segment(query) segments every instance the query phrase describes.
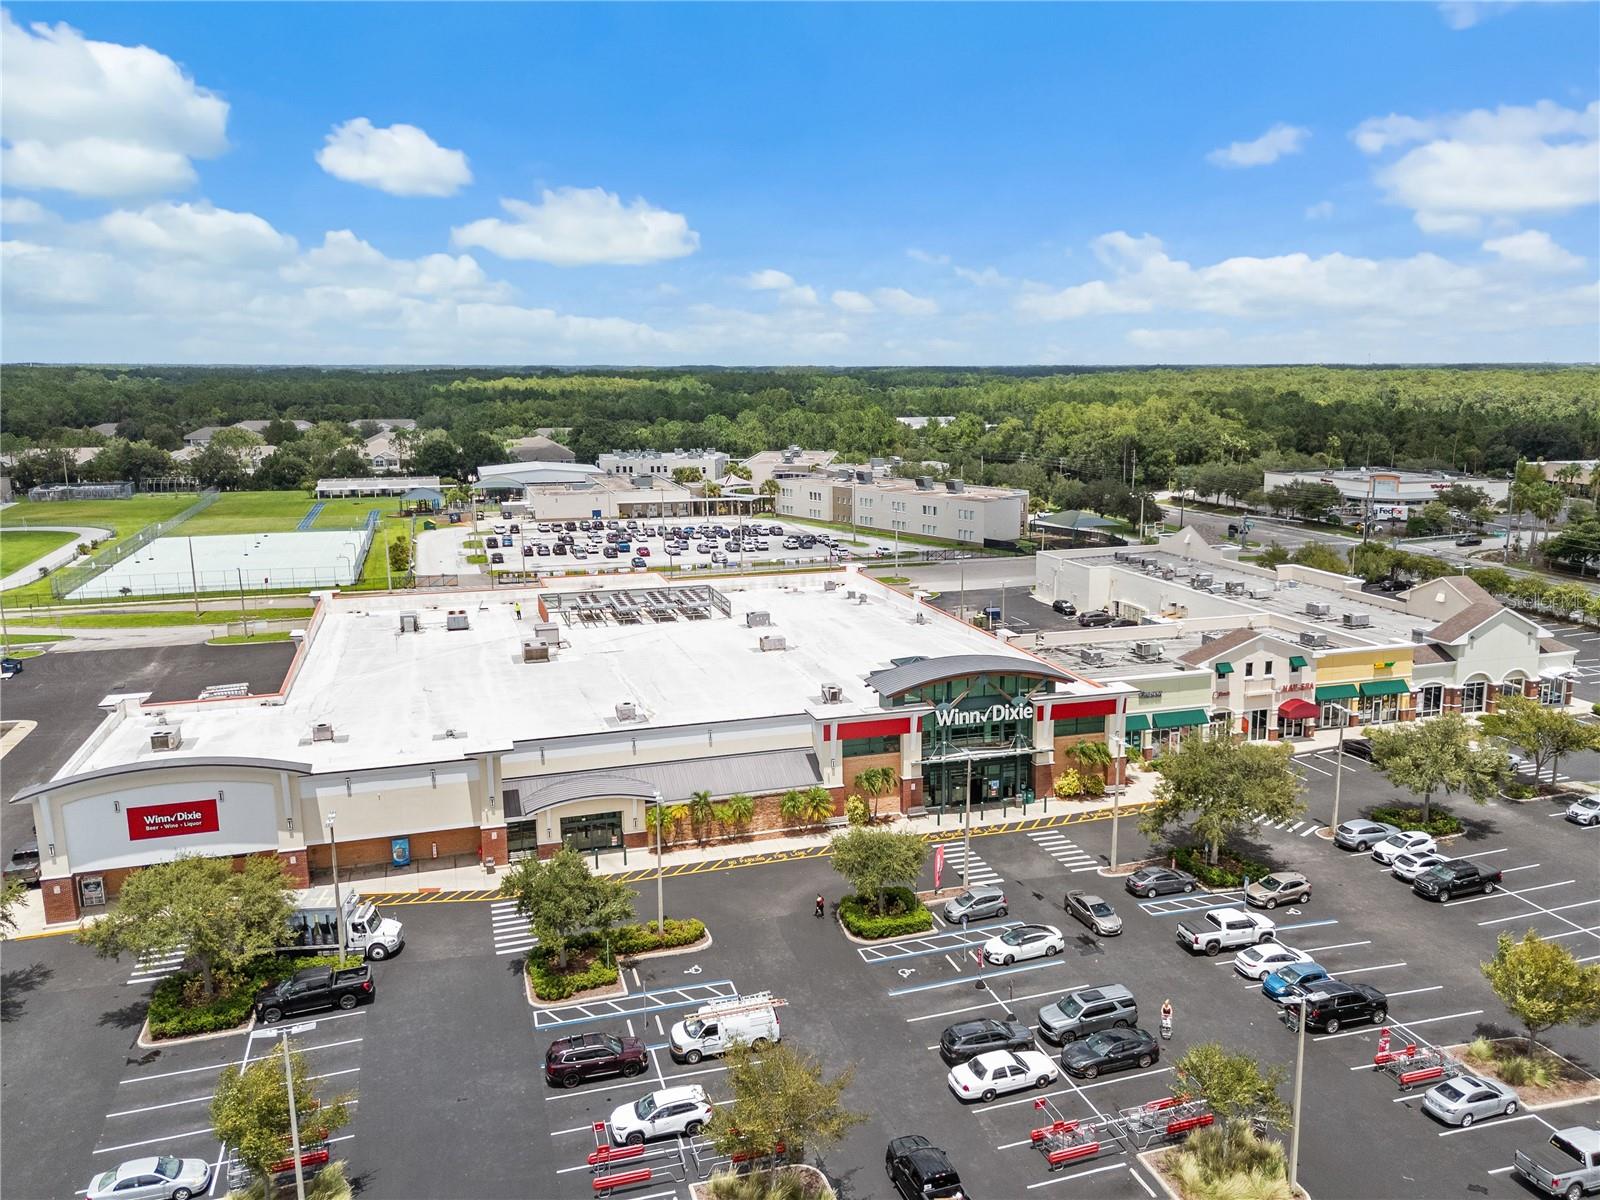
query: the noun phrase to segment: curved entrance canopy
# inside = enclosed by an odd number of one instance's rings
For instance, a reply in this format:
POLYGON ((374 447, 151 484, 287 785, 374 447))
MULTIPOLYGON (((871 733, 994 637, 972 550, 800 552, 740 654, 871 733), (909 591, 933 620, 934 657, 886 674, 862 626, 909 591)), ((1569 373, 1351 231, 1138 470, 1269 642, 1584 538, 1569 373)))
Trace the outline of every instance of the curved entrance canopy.
POLYGON ((968 654, 909 660, 868 675, 865 682, 885 698, 898 696, 919 687, 952 679, 972 676, 1006 674, 1070 683, 1077 682, 1077 678, 1064 670, 1034 659, 996 654, 968 654))

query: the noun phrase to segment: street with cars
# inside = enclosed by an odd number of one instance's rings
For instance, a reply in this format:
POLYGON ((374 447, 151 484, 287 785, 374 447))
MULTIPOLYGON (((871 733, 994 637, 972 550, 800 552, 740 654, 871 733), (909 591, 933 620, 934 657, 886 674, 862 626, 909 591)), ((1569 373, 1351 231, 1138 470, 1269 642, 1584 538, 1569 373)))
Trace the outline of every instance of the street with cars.
MULTIPOLYGON (((950 825, 942 885, 966 872, 975 903, 940 907, 930 934, 861 946, 810 913, 819 892, 831 908, 842 890, 825 857, 668 879, 668 912, 705 918, 715 941, 696 953, 643 959, 624 970, 627 996, 534 1009, 525 1001, 518 954, 504 954, 505 910, 484 902, 382 905, 406 925, 404 948, 369 966, 372 1001, 293 1017, 315 1027, 289 1036, 315 1066, 320 1085, 353 1095, 355 1117, 334 1146, 367 1196, 590 1196, 598 1139, 636 1155, 654 1174, 634 1195, 688 1198, 683 1181, 715 1160, 703 1123, 726 1097, 726 1062, 709 1040, 720 1021, 755 1021, 767 1035, 816 1055, 830 1071, 855 1067, 846 1103, 868 1116, 821 1163, 853 1195, 886 1195, 953 1172, 970 1194, 1147 1198, 1160 1191, 1143 1162, 1120 1151, 1052 1171, 1030 1140, 1040 1100, 1070 1118, 1104 1119, 1172 1096, 1172 1064, 1194 1043, 1210 1040, 1292 1069, 1299 996, 1308 1012, 1300 1175, 1313 1196, 1525 1195, 1509 1171, 1516 1151, 1534 1152, 1559 1129, 1600 1124, 1600 1101, 1545 1112, 1496 1104, 1465 1078, 1402 1090, 1372 1063, 1383 1032, 1437 1046, 1515 1030, 1478 971, 1499 933, 1535 928, 1591 961, 1600 960, 1599 826, 1567 819, 1563 803, 1453 805, 1468 831, 1436 851, 1499 874, 1494 888, 1430 904, 1405 881, 1401 853, 1391 863, 1330 841, 1333 755, 1299 755, 1310 808, 1302 819, 1256 823, 1240 848, 1277 868, 1261 888, 1211 892, 1159 862, 1152 873, 1108 877, 1109 820, 974 837, 963 856, 958 824, 950 825), (1179 925, 1211 929, 1243 920, 1259 936, 1210 956, 1175 945, 1179 925), (1171 1040, 1161 1038, 1162 1003, 1172 1003, 1171 1040), (1110 915, 1122 922, 1120 935, 1095 926, 1110 915)), ((0 1165, 6 1195, 73 1195, 127 1161, 189 1158, 226 1169, 206 1113, 218 1070, 266 1055, 292 1019, 243 1034, 153 1049, 136 1042, 148 978, 54 936, 6 947, 6 1137, 35 1148, 0 1165)), ((1345 760, 1340 823, 1394 795, 1365 761, 1345 760)), ((1592 1062, 1587 1032, 1556 1029, 1549 1041, 1561 1053, 1592 1062)), ((1123 820, 1118 843, 1125 860, 1148 853, 1131 820, 1123 820)))

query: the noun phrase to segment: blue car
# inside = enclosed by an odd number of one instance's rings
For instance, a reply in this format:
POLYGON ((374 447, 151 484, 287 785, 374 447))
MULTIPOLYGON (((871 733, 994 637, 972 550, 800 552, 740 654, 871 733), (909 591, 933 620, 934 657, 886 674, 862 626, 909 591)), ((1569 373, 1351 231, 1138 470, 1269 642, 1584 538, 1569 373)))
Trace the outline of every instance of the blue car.
POLYGON ((1305 962, 1285 965, 1266 975, 1262 981, 1262 990, 1267 997, 1281 1003, 1312 985, 1330 977, 1328 970, 1313 962, 1305 962))

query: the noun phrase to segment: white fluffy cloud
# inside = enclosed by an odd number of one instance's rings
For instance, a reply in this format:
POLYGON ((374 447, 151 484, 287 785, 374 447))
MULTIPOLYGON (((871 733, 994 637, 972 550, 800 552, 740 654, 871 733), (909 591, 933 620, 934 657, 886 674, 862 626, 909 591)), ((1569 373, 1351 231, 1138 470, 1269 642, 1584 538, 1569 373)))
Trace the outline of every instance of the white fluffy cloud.
POLYGON ((481 247, 503 258, 540 261, 560 266, 603 264, 638 265, 682 257, 696 252, 700 239, 683 215, 660 209, 638 197, 625 207, 617 195, 600 188, 563 188, 543 190, 539 204, 507 198, 500 202, 512 219, 484 218, 452 230, 452 240, 459 247, 481 247))
POLYGON ((1586 261, 1583 257, 1573 254, 1555 242, 1547 232, 1536 230, 1528 230, 1517 234, 1486 240, 1483 244, 1484 249, 1496 255, 1505 262, 1540 271, 1565 272, 1582 268, 1586 261))
POLYGON ((1137 349, 1154 353, 1191 352, 1202 350, 1225 343, 1229 340, 1228 330, 1218 327, 1204 328, 1136 328, 1128 331, 1125 337, 1126 342, 1137 349))
POLYGON ((34 200, 23 197, 8 196, 0 199, 0 223, 9 224, 38 224, 53 219, 54 215, 34 200))
POLYGON ((328 174, 345 181, 371 187, 396 196, 450 196, 473 180, 465 152, 439 146, 424 130, 406 123, 376 128, 367 117, 359 117, 334 127, 315 159, 328 174))
POLYGON ((137 212, 118 210, 100 219, 99 228, 111 243, 129 252, 159 259, 194 259, 218 266, 278 262, 291 256, 297 249, 295 238, 279 233, 269 222, 254 214, 219 209, 205 203, 187 204, 158 203, 137 212))
POLYGON ((1325 220, 1331 218, 1336 208, 1331 201, 1323 200, 1308 206, 1304 211, 1305 218, 1309 220, 1325 220))
POLYGON ((810 306, 818 303, 817 293, 811 286, 798 284, 791 276, 782 271, 769 268, 753 272, 742 280, 743 285, 751 290, 775 292, 783 303, 810 306))
POLYGON ((0 73, 6 81, 0 101, 0 136, 5 137, 3 167, 6 185, 27 189, 54 189, 101 197, 153 194, 185 188, 196 180, 192 159, 213 157, 225 150, 228 103, 191 79, 173 59, 150 49, 89 40, 67 24, 19 26, 8 12, 0 12, 0 73))
POLYGON ((1309 129, 1280 122, 1273 125, 1265 133, 1251 141, 1235 142, 1207 153, 1207 161, 1213 165, 1223 167, 1252 167, 1272 164, 1285 155, 1299 153, 1310 134, 1309 129))
POLYGON ((1600 201, 1600 175, 1595 166, 1600 150, 1600 102, 1573 110, 1547 100, 1531 106, 1505 106, 1427 119, 1397 114, 1366 120, 1351 133, 1358 148, 1372 156, 1410 146, 1403 154, 1379 168, 1375 177, 1391 201, 1412 209, 1416 223, 1424 232, 1470 235, 1480 231, 1484 218, 1564 213, 1600 201))
POLYGON ((833 291, 831 298, 833 304, 843 311, 854 313, 869 313, 876 310, 876 306, 870 298, 862 292, 845 289, 833 291))
POLYGON ((916 261, 931 265, 949 265, 951 261, 951 255, 930 252, 913 246, 906 251, 907 256, 916 261))
POLYGON ((917 296, 903 289, 894 287, 876 289, 873 294, 873 298, 879 306, 887 310, 901 315, 924 316, 936 314, 939 310, 937 303, 930 299, 917 296))
POLYGON ((1471 28, 1484 21, 1507 12, 1517 6, 1512 0, 1443 0, 1435 6, 1448 28, 1459 31, 1471 28))

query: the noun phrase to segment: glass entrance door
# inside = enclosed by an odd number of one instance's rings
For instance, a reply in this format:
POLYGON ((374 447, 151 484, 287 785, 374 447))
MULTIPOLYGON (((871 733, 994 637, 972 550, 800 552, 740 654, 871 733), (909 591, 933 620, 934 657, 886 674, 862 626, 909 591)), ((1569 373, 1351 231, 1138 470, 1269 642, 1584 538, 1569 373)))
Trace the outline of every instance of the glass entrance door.
POLYGON ((925 767, 925 793, 928 808, 962 808, 967 801, 970 787, 970 798, 974 807, 1023 795, 1031 783, 1032 773, 1031 754, 976 761, 969 766, 964 760, 929 764, 925 767))
POLYGON ((562 818, 560 824, 561 839, 564 844, 580 851, 617 848, 623 845, 622 814, 618 812, 591 814, 562 818))
POLYGON ((537 854, 537 836, 536 821, 532 819, 508 823, 506 832, 508 859, 514 861, 537 854))

